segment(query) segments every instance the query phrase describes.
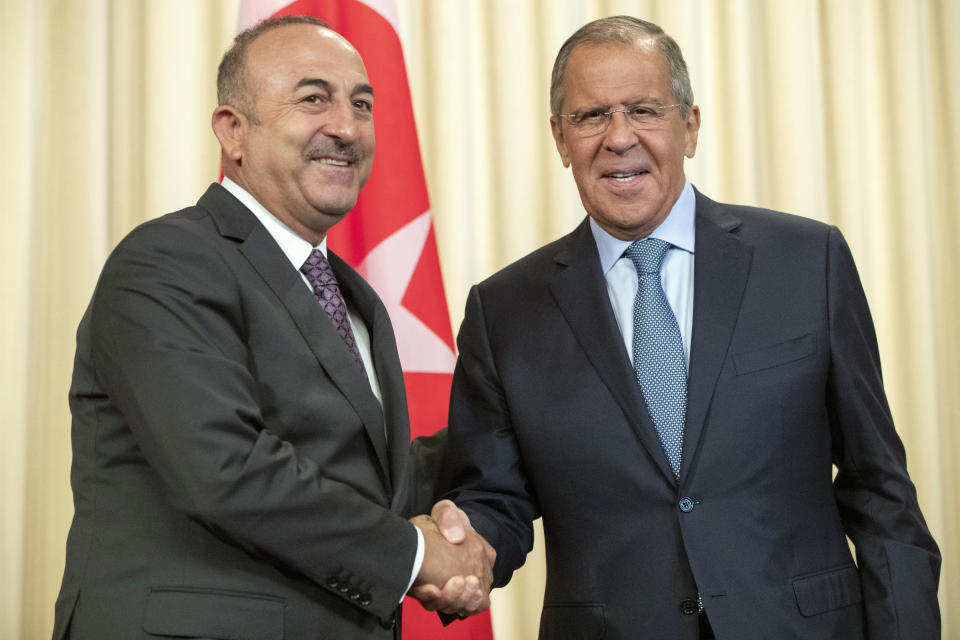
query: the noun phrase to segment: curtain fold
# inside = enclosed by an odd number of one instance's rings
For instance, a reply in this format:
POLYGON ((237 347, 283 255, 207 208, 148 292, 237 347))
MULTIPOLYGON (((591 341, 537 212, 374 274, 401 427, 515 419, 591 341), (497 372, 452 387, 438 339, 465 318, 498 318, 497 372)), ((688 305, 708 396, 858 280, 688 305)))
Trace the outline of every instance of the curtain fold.
MULTIPOLYGON (((572 178, 559 162, 549 128, 548 77, 557 48, 584 21, 624 12, 657 22, 676 38, 685 54, 703 121, 697 155, 687 166, 693 184, 717 200, 781 209, 838 225, 848 239, 859 267, 877 328, 889 398, 923 510, 945 557, 940 595, 945 638, 960 632, 960 579, 959 436, 960 405, 960 225, 954 210, 960 198, 960 60, 953 43, 960 32, 960 4, 952 0, 650 0, 618 1, 398 0, 403 40, 451 317, 457 328, 469 285, 571 229, 584 215, 572 178)), ((0 576, 0 638, 48 638, 73 506, 69 486, 70 430, 67 402, 76 328, 109 250, 136 224, 193 202, 218 173, 218 147, 208 125, 215 102, 216 67, 236 29, 237 0, 7 0, 0 7, 0 137, 6 143, 0 166, 4 318, 0 330, 0 407, 5 446, 0 451, 0 576)), ((494 620, 496 640, 535 638, 544 577, 541 535, 536 550, 508 588, 495 594, 494 620)))

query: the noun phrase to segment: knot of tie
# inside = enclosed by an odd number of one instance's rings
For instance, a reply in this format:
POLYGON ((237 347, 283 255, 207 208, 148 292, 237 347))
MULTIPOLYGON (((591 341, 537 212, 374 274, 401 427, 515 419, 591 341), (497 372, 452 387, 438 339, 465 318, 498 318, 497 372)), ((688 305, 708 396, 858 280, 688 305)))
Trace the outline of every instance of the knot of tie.
POLYGON ((633 263, 638 274, 652 274, 659 273, 663 260, 671 244, 661 239, 649 238, 635 241, 629 246, 625 252, 633 263))

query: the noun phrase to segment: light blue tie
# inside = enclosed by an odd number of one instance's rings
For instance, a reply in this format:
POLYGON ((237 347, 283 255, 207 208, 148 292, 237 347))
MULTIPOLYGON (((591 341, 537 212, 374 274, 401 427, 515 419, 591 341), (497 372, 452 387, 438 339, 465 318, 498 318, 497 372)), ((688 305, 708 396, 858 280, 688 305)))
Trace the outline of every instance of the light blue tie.
POLYGON ((633 242, 625 253, 633 263, 638 275, 638 288, 634 304, 633 348, 633 363, 635 372, 660 440, 675 476, 679 478, 684 432, 687 372, 682 340, 676 318, 667 300, 661 283, 660 268, 670 244, 660 239, 648 238, 633 242))

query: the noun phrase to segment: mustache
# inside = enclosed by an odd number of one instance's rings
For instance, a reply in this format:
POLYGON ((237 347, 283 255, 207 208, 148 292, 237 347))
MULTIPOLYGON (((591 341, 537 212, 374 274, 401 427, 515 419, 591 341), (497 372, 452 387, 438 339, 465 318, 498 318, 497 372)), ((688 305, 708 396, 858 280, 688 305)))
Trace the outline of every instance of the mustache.
POLYGON ((336 140, 327 139, 316 143, 307 148, 304 155, 307 160, 310 160, 325 156, 335 156, 346 160, 351 163, 357 163, 362 159, 362 155, 358 150, 355 143, 346 143, 336 140))

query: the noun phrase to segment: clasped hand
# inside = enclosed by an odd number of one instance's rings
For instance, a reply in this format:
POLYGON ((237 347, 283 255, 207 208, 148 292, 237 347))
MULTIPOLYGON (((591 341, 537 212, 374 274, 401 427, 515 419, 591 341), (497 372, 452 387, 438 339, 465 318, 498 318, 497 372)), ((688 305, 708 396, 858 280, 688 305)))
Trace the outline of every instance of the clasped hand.
POLYGON ((490 605, 489 595, 493 580, 492 570, 497 553, 472 527, 467 516, 450 500, 443 500, 434 505, 430 517, 424 514, 410 520, 423 534, 425 546, 424 556, 420 571, 408 594, 418 600, 427 610, 462 616, 472 615, 486 610, 490 605))

